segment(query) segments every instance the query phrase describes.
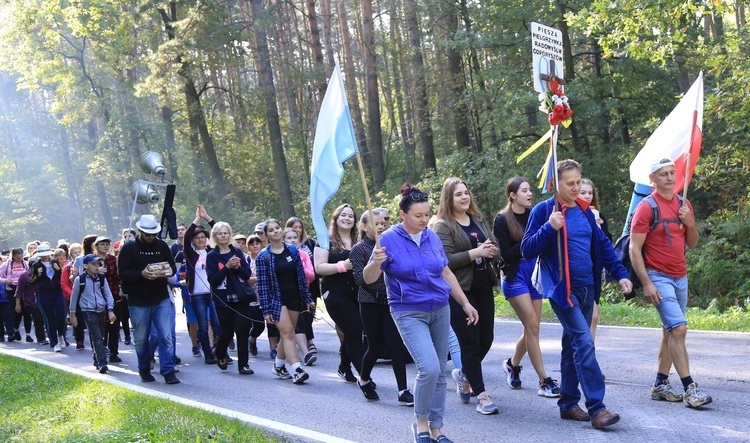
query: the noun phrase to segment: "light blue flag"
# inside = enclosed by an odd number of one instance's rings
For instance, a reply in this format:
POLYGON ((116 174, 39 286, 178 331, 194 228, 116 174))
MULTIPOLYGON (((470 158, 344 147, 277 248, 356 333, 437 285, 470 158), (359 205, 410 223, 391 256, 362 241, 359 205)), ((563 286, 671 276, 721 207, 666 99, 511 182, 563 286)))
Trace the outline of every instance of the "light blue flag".
POLYGON ((358 152, 358 147, 338 61, 328 84, 327 90, 320 109, 316 129, 311 167, 310 199, 312 220, 319 246, 325 249, 329 249, 330 245, 328 230, 323 212, 326 204, 339 188, 344 171, 342 163, 358 152))

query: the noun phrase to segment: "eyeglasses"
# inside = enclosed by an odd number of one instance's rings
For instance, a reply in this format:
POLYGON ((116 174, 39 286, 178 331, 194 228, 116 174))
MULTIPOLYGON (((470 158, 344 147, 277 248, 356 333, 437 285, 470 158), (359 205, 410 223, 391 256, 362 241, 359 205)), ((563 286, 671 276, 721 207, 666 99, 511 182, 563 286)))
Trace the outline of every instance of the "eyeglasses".
POLYGON ((407 195, 410 197, 412 201, 417 202, 421 202, 426 201, 429 199, 429 195, 427 193, 423 192, 412 192, 407 195))

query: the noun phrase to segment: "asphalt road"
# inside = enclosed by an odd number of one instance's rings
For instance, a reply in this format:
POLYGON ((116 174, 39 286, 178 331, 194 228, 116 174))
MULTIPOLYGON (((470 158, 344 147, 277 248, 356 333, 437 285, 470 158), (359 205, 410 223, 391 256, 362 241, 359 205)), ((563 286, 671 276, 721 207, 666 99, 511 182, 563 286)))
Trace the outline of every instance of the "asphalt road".
MULTIPOLYGON (((456 442, 495 441, 600 441, 615 442, 686 441, 719 442, 750 441, 750 334, 690 331, 687 339, 693 377, 714 399, 714 403, 698 410, 686 408, 685 404, 652 401, 648 392, 656 371, 656 352, 661 332, 654 329, 610 327, 600 327, 596 342, 598 359, 606 378, 605 406, 621 415, 621 422, 606 430, 593 430, 590 424, 560 420, 556 400, 537 396, 536 377, 528 358, 523 361, 522 390, 509 389, 500 362, 509 357, 522 330, 519 321, 496 321, 494 345, 484 363, 485 383, 500 411, 499 415, 483 416, 475 411, 475 399, 466 406, 457 399, 453 382, 449 378, 444 433, 456 442)), ((185 331, 184 315, 178 314, 178 354, 183 360, 178 376, 183 383, 169 387, 155 369, 156 383, 142 383, 138 377, 134 347, 121 344, 123 363, 110 365, 110 374, 101 377, 91 365, 90 350, 78 351, 70 346, 61 353, 51 352, 49 348, 27 343, 0 343, 0 352, 47 361, 96 378, 108 380, 152 394, 166 393, 185 403, 197 405, 267 427, 272 432, 297 441, 411 442, 412 407, 398 406, 396 384, 389 365, 379 361, 373 373, 381 399, 377 402, 367 402, 356 385, 346 383, 337 376, 338 338, 328 322, 321 320, 314 323, 319 360, 308 370, 311 379, 300 387, 271 374, 272 364, 265 335, 259 339, 260 354, 249 362, 255 375, 240 376, 234 364, 225 372, 191 355, 191 343, 185 331)), ((541 342, 547 373, 559 380, 560 325, 542 324, 541 342)), ((414 365, 408 365, 407 372, 411 383, 416 375, 414 365)), ((679 385, 677 375, 672 373, 672 383, 679 385)))

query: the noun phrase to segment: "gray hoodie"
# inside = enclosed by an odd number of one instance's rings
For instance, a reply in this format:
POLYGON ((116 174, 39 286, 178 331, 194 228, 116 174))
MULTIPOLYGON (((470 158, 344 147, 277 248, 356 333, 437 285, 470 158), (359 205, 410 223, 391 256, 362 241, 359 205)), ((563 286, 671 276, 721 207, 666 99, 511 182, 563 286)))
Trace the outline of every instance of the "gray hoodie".
POLYGON ((104 285, 100 284, 100 279, 104 279, 104 276, 98 274, 94 279, 86 272, 76 277, 73 286, 73 290, 70 302, 70 311, 75 313, 79 303, 81 311, 90 311, 99 313, 104 311, 113 309, 114 301, 109 286, 105 280, 104 285), (86 278, 86 283, 83 292, 79 294, 80 290, 80 278, 86 278))

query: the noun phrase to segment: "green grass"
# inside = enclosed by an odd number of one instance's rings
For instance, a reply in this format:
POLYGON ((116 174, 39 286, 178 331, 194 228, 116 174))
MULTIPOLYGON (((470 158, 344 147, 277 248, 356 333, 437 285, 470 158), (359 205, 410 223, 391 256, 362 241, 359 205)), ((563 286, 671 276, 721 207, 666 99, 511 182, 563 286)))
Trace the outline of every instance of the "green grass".
MULTIPOLYGON (((750 332, 750 310, 735 306, 723 312, 712 306, 707 309, 702 309, 694 307, 689 308, 686 316, 690 330, 702 330, 750 332)), ((641 305, 642 298, 637 302, 630 301, 613 303, 602 297, 599 325, 610 325, 652 327, 657 328, 661 326, 657 310, 651 305, 641 305)), ((518 318, 511 306, 501 294, 495 297, 495 315, 500 318, 513 319, 518 318)), ((542 321, 557 321, 556 317, 550 306, 546 300, 543 304, 542 321)))
POLYGON ((1 381, 0 388, 0 442, 90 442, 94 443, 111 442, 277 442, 282 440, 272 437, 262 430, 250 427, 237 420, 229 419, 219 415, 160 399, 140 394, 102 382, 85 378, 13 357, 0 355, 1 381))

